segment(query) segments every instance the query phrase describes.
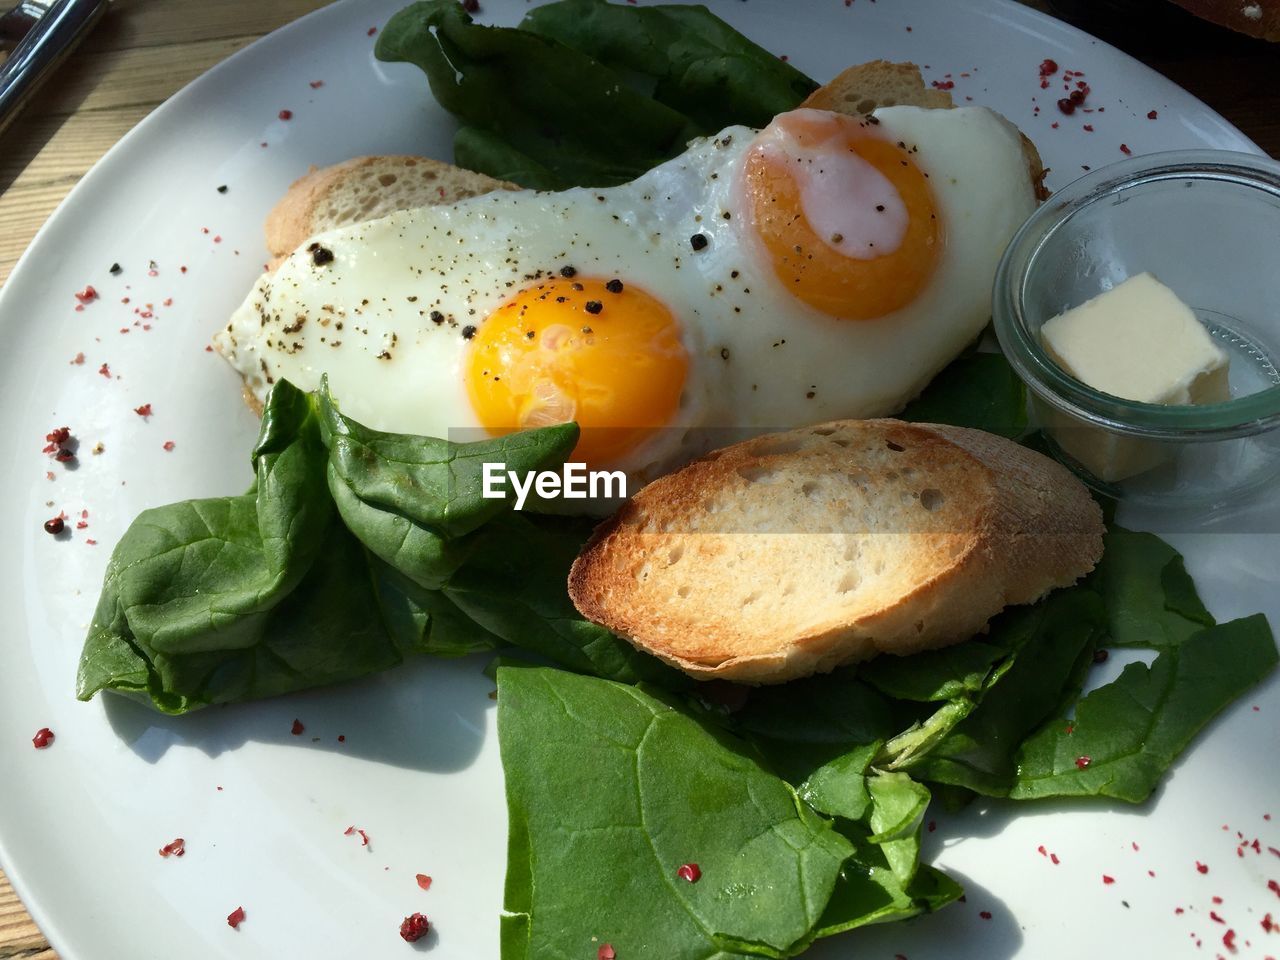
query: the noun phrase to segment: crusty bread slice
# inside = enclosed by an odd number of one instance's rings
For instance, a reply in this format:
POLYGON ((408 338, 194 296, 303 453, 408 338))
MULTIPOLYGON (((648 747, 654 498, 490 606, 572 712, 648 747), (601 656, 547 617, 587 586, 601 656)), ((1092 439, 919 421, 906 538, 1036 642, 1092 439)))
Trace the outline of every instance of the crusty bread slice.
POLYGON ((597 530, 570 570, 568 589, 580 613, 697 678, 721 678, 756 684, 782 682, 883 653, 908 654, 954 643, 974 635, 1006 605, 1029 603, 1091 571, 1102 552, 1102 513, 1081 483, 1061 465, 1018 444, 978 430, 886 420, 835 422, 752 439, 716 452, 648 485, 597 530))
MULTIPOLYGON (((800 106, 848 114, 867 115, 881 107, 900 106, 913 106, 929 109, 947 109, 955 106, 948 91, 926 86, 918 66, 908 62, 900 63, 878 60, 849 67, 831 81, 812 93, 800 106)), ((1034 144, 1025 134, 1020 132, 1023 150, 1027 161, 1030 178, 1038 200, 1044 202, 1050 195, 1043 182, 1048 173, 1034 144)))
POLYGON ((429 158, 397 155, 360 157, 320 169, 314 168, 295 182, 267 216, 264 226, 268 248, 275 259, 285 257, 314 235, 336 227, 347 226, 415 207, 453 202, 500 189, 520 189, 517 185, 429 158))
POLYGON ((881 60, 850 66, 832 80, 809 95, 801 107, 851 114, 868 115, 878 108, 902 105, 934 109, 950 108, 954 105, 951 96, 947 91, 926 86, 919 69, 915 64, 907 62, 897 63, 881 60))

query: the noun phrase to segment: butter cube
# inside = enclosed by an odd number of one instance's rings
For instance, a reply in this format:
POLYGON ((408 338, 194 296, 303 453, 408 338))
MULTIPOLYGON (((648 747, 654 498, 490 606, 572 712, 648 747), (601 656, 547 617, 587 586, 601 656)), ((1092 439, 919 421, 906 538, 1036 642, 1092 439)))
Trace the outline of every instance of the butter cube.
MULTIPOLYGON (((1229 399, 1228 355, 1218 346, 1187 305, 1149 273, 1142 273, 1044 323, 1039 334, 1047 354, 1072 376, 1099 391, 1130 400, 1154 404, 1177 405, 1216 403, 1229 399)), ((1056 417, 1047 425, 1060 445, 1103 481, 1114 481, 1140 473, 1168 459, 1170 448, 1101 430, 1071 418, 1056 417)))

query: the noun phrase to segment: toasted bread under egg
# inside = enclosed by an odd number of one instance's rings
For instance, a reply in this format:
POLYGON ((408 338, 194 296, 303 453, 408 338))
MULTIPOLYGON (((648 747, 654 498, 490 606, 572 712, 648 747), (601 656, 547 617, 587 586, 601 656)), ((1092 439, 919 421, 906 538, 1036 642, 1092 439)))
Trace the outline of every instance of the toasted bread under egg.
POLYGON ((403 210, 428 205, 451 203, 498 189, 520 189, 517 185, 436 160, 411 156, 365 156, 311 171, 296 181, 266 217, 264 228, 268 248, 274 258, 286 257, 310 237, 330 229, 355 224, 403 210))
MULTIPOLYGON (((925 84, 919 69, 915 64, 877 60, 849 67, 831 81, 812 93, 800 106, 854 115, 867 115, 881 107, 898 106, 914 106, 929 109, 948 109, 955 106, 948 91, 929 87, 925 84)), ((1044 184, 1047 171, 1033 142, 1024 134, 1020 134, 1030 178, 1037 200, 1044 201, 1050 195, 1044 184)))
POLYGON ((760 437, 722 449, 646 486, 597 530, 572 567, 567 587, 580 613, 698 679, 719 678, 754 684, 779 683, 885 653, 904 655, 957 643, 977 633, 1007 605, 1030 603, 1088 573, 1102 554, 1102 512, 1081 483, 1063 466, 1012 441, 973 429, 884 420, 841 421, 760 437))

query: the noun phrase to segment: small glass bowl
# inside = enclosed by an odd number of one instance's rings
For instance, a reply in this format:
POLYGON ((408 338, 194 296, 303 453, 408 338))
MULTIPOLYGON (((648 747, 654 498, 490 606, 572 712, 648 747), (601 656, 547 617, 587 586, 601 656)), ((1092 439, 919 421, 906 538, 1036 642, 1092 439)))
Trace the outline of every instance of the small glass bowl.
POLYGON ((993 298, 994 327, 1004 352, 1029 389, 1034 416, 1055 455, 1095 489, 1118 500, 1157 506, 1202 506, 1226 503, 1280 475, 1280 272, 1280 162, 1249 154, 1221 151, 1178 151, 1134 157, 1091 172, 1050 197, 1014 236, 997 270, 993 298), (1100 392, 1069 375, 1045 354, 1039 328, 1049 319, 1144 271, 1152 273, 1187 303, 1230 358, 1230 400, 1217 404, 1169 406, 1131 401, 1100 392))

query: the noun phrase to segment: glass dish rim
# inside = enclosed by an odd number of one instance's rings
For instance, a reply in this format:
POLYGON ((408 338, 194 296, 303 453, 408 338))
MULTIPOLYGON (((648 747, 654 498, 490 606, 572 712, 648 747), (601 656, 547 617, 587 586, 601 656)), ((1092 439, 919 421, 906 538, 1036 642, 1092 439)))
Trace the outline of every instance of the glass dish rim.
POLYGON ((1035 259, 1051 236, 1080 211, 1113 195, 1154 182, 1187 179, 1210 180, 1268 192, 1280 203, 1280 162, 1258 154, 1216 150, 1185 150, 1154 153, 1122 160, 1088 172, 1051 195, 1018 230, 1004 252, 996 272, 993 295, 993 321, 998 341, 1020 377, 1036 395, 1059 409, 1116 432, 1156 439, 1193 441, 1252 435, 1280 425, 1280 385, 1216 404, 1171 406, 1133 401, 1102 393, 1066 373, 1048 357, 1036 336, 1027 328, 1023 311, 1024 293, 1035 259))

